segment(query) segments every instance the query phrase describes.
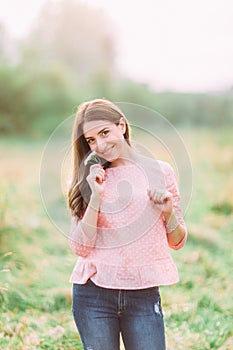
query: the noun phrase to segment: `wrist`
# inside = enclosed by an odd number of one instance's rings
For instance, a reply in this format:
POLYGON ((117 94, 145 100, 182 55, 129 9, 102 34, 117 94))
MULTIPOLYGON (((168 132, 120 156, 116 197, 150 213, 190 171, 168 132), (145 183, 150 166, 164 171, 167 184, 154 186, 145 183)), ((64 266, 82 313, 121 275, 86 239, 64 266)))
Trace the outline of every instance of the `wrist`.
POLYGON ((165 219, 166 223, 175 216, 174 211, 173 213, 173 209, 171 212, 167 213, 163 213, 163 215, 165 219))
POLYGON ((100 205, 102 197, 101 196, 96 194, 92 194, 90 198, 89 205, 93 206, 91 207, 95 206, 93 207, 98 208, 100 205))
POLYGON ((177 218, 173 212, 169 215, 164 215, 165 219, 165 225, 167 233, 171 233, 172 232, 178 227, 179 223, 178 219, 177 218))

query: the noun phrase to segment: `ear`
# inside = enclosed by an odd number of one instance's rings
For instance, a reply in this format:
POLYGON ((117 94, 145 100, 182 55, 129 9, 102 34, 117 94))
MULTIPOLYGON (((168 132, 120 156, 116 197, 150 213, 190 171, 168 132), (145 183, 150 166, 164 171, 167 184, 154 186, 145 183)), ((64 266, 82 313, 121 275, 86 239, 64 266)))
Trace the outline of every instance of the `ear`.
POLYGON ((126 123, 124 118, 122 116, 119 122, 119 127, 121 128, 123 136, 125 134, 126 130, 126 123))

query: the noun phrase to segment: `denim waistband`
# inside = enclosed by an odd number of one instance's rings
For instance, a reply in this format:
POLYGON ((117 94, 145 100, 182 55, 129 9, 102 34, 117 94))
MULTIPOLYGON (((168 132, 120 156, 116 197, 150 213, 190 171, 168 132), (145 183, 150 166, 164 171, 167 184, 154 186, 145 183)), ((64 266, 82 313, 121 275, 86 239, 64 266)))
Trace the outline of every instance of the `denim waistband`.
POLYGON ((146 291, 155 290, 159 290, 159 287, 158 286, 154 286, 145 288, 135 289, 118 289, 120 288, 115 289, 106 287, 99 286, 97 285, 89 278, 85 284, 83 285, 87 285, 95 287, 100 288, 111 290, 117 290, 134 291, 146 291))

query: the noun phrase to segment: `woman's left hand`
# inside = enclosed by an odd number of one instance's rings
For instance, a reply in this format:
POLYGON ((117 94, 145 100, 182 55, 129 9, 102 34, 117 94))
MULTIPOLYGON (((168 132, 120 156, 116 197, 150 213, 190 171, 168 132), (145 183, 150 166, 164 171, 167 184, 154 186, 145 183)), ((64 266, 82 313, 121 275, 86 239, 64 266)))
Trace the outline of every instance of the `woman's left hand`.
POLYGON ((149 197, 160 211, 165 215, 171 215, 173 210, 173 203, 172 194, 168 191, 163 191, 155 189, 148 189, 147 192, 149 197))

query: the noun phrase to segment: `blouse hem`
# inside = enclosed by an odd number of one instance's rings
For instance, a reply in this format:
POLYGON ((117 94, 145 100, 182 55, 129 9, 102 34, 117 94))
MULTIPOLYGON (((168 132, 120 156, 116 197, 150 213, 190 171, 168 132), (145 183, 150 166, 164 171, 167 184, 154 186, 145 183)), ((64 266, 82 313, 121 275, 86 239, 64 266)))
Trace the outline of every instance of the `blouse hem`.
POLYGON ((161 261, 158 261, 154 264, 139 266, 108 265, 92 261, 93 262, 87 262, 80 260, 77 263, 70 278, 69 283, 85 284, 90 279, 97 285, 104 288, 121 289, 141 289, 175 284, 179 282, 179 275, 176 267, 172 260, 166 259, 161 261))
MULTIPOLYGON (((138 290, 150 288, 157 287, 168 286, 176 284, 179 282, 179 278, 178 280, 171 282, 156 284, 145 285, 138 287, 130 287, 128 285, 126 289, 124 286, 124 289, 131 290, 138 290)), ((99 287, 103 288, 112 289, 123 289, 121 286, 117 285, 111 285, 100 284, 94 280, 92 279, 94 278, 88 278, 88 279, 92 280, 93 283, 99 287)), ((84 282, 75 281, 70 279, 69 282, 73 284, 80 284, 85 285, 88 280, 84 282)))

